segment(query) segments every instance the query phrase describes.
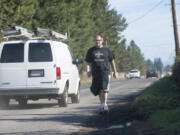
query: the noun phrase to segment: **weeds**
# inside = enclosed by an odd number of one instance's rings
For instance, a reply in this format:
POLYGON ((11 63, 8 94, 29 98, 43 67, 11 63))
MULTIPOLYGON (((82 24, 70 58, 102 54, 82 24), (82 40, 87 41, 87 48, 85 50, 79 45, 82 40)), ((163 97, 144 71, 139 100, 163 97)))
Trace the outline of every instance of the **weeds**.
POLYGON ((169 77, 167 77, 162 79, 161 79, 146 89, 146 91, 140 96, 136 99, 135 103, 137 107, 137 111, 140 113, 142 113, 145 119, 150 121, 157 125, 157 126, 166 128, 170 130, 176 131, 180 131, 179 126, 180 128, 180 92, 178 91, 174 81, 169 77))

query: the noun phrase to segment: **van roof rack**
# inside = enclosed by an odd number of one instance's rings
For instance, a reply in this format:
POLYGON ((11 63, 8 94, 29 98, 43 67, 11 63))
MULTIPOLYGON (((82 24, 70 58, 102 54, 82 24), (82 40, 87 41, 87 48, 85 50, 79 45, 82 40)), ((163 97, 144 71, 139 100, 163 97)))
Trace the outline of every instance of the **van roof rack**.
POLYGON ((42 40, 46 39, 53 40, 51 39, 58 40, 67 40, 67 33, 64 35, 52 30, 48 29, 37 28, 34 32, 32 32, 25 28, 19 26, 15 26, 11 28, 7 28, 3 30, 1 30, 1 34, 2 33, 4 39, 8 40, 13 39, 44 39, 42 40))
POLYGON ((1 30, 1 32, 3 36, 3 38, 7 40, 12 39, 28 39, 32 38, 33 34, 34 33, 30 31, 25 28, 18 26, 14 26, 14 27, 3 29, 5 30, 1 30))

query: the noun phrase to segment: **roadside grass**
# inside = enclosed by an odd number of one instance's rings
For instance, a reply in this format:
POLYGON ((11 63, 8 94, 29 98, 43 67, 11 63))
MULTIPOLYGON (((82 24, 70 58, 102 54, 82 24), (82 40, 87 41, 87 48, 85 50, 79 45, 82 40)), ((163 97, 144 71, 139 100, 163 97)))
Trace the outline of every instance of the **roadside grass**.
MULTIPOLYGON (((137 97, 134 104, 137 108, 137 113, 140 114, 142 120, 139 121, 140 123, 149 121, 150 122, 154 125, 160 127, 173 131, 175 131, 179 132, 180 130, 180 92, 175 84, 175 82, 170 78, 172 77, 166 77, 159 80, 147 88, 141 96, 137 97)), ((134 123, 138 123, 136 120, 134 123)))

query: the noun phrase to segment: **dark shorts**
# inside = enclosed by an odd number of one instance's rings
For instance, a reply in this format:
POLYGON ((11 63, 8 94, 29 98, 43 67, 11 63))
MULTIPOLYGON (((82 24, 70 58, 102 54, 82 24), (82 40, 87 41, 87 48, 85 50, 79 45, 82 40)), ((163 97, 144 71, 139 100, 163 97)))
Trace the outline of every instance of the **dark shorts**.
POLYGON ((108 93, 109 91, 109 82, 110 78, 109 74, 104 74, 102 75, 93 75, 92 80, 92 84, 90 88, 92 93, 96 96, 97 94, 98 96, 101 91, 106 92, 108 93))

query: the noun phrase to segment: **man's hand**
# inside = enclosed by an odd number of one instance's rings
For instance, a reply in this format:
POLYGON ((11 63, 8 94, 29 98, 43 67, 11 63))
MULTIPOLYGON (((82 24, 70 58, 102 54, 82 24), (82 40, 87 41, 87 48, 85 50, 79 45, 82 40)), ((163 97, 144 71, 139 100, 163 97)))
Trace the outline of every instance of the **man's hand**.
POLYGON ((113 72, 113 77, 117 79, 119 79, 119 77, 118 72, 113 72))
POLYGON ((89 71, 88 73, 87 71, 87 76, 90 77, 91 77, 91 71, 89 71))

